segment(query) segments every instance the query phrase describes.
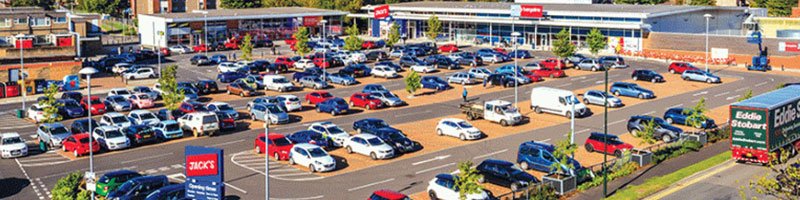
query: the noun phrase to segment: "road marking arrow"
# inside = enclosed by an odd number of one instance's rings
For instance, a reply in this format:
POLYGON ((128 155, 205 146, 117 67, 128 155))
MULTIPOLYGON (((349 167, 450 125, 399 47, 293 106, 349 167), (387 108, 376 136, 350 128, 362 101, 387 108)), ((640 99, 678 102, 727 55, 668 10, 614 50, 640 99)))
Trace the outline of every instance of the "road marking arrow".
POLYGON ((430 162, 440 160, 442 160, 450 157, 451 155, 448 154, 448 155, 437 156, 430 159, 425 160, 413 163, 412 162, 412 166, 414 166, 430 162))

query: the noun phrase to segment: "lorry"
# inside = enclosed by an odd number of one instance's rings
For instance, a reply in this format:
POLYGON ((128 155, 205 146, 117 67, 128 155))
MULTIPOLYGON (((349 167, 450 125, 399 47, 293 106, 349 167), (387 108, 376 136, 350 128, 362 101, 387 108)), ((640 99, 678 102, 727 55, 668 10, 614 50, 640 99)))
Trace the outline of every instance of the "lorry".
POLYGON ((582 102, 578 100, 576 96, 572 91, 546 87, 537 87, 532 89, 530 94, 531 102, 530 108, 539 114, 545 112, 564 116, 570 118, 574 116, 577 117, 587 116, 591 114, 591 111, 582 102))
POLYGON ((731 143, 732 159, 741 162, 750 162, 768 164, 771 160, 770 154, 784 152, 795 154, 800 146, 800 86, 795 85, 786 87, 739 102, 730 105, 730 111, 729 122, 731 134, 731 143))
POLYGON ((498 123, 503 126, 507 126, 520 124, 523 120, 523 118, 518 109, 513 106, 510 102, 501 100, 490 100, 492 101, 478 102, 468 102, 462 103, 459 107, 462 113, 466 114, 469 120, 473 120, 483 118, 483 119, 498 123))

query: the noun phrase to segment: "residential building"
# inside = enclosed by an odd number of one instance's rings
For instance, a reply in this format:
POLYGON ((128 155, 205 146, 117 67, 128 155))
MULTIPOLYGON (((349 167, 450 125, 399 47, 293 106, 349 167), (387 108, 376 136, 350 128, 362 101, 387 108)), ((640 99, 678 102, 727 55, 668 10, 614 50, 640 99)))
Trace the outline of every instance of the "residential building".
POLYGON ((212 10, 217 9, 219 0, 130 0, 131 9, 132 13, 131 18, 135 18, 139 14, 148 14, 171 13, 180 13, 191 12, 194 10, 212 10))

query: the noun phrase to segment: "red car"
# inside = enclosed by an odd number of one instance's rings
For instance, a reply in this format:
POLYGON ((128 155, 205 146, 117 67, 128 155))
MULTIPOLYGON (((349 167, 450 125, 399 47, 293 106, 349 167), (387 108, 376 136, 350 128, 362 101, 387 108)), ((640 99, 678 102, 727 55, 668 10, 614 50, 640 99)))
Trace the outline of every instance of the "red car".
POLYGON ((585 147, 588 152, 597 152, 609 154, 612 154, 618 157, 621 157, 624 151, 630 150, 634 147, 630 144, 622 142, 618 137, 614 135, 594 132, 593 131, 587 139, 585 143, 585 147), (605 146, 605 152, 603 150, 605 146))
POLYGON ((397 192, 390 190, 378 190, 374 192, 373 193, 367 200, 410 200, 410 199, 407 195, 397 192))
POLYGON ((294 46, 294 45, 297 41, 294 37, 294 35, 292 35, 292 38, 288 39, 286 39, 284 40, 285 44, 290 46, 294 46))
POLYGON ((699 70, 698 68, 689 63, 683 62, 673 62, 669 65, 668 70, 669 72, 675 74, 682 74, 684 71, 689 70, 699 70))
POLYGON ((325 58, 321 57, 317 57, 313 59, 313 63, 318 67, 324 69, 329 67, 330 66, 329 62, 327 62, 325 58))
POLYGON ((356 93, 352 95, 351 96, 349 102, 350 103, 350 107, 363 107, 368 110, 382 107, 382 103, 381 100, 370 96, 369 94, 363 93, 356 93))
POLYGON ((268 155, 272 155, 278 160, 289 160, 289 152, 293 145, 284 135, 273 133, 269 133, 268 138, 265 138, 265 134, 261 133, 254 141, 254 148, 257 154, 260 154, 266 151, 268 155), (265 145, 266 139, 269 139, 269 149, 265 145))
POLYGON ((84 97, 82 98, 80 103, 82 107, 86 110, 92 111, 91 112, 91 114, 96 115, 101 115, 105 113, 106 113, 106 107, 104 103, 99 100, 101 99, 97 96, 91 96, 91 108, 88 107, 89 102, 89 98, 88 97, 84 97))
POLYGON ((532 70, 533 74, 543 77, 558 78, 565 77, 566 75, 564 71, 560 69, 546 68, 541 68, 537 70, 532 70))
POLYGON ((181 113, 185 113, 186 114, 201 111, 205 111, 205 105, 199 102, 193 101, 189 101, 181 103, 178 109, 181 113))
MULTIPOLYGON (((63 140, 62 145, 62 150, 66 152, 73 152, 74 157, 78 157, 89 153, 89 143, 90 139, 88 133, 81 133, 79 134, 74 134, 63 140)), ((91 152, 95 153, 100 150, 100 146, 97 140, 92 140, 91 152)))
POLYGON ((196 52, 205 52, 209 51, 209 48, 204 44, 199 44, 201 45, 196 45, 192 47, 193 51, 196 52))
POLYGON ((503 48, 502 48, 496 47, 498 48, 493 48, 494 51, 501 54, 507 55, 508 52, 503 48))
POLYGON ((376 47, 376 44, 372 41, 363 41, 362 44, 362 49, 372 49, 376 47))
POLYGON ((539 63, 544 67, 549 68, 561 69, 564 69, 566 66, 564 62, 562 62, 556 58, 548 58, 544 60, 539 63))
POLYGON ((521 71, 521 74, 526 77, 530 79, 532 83, 533 82, 539 82, 544 80, 541 76, 529 71, 521 71))
POLYGON ((326 91, 313 91, 315 92, 308 93, 305 97, 307 103, 315 105, 328 99, 335 98, 335 97, 328 92, 326 91))
POLYGON ((168 48, 162 48, 160 49, 162 56, 170 56, 171 52, 168 48))
POLYGON ((276 64, 280 64, 285 65, 291 67, 292 67, 295 61, 288 57, 282 56, 276 58, 274 63, 276 64))
POLYGON ((441 52, 450 52, 450 53, 459 51, 458 46, 454 44, 445 44, 441 46, 439 46, 438 50, 441 52))

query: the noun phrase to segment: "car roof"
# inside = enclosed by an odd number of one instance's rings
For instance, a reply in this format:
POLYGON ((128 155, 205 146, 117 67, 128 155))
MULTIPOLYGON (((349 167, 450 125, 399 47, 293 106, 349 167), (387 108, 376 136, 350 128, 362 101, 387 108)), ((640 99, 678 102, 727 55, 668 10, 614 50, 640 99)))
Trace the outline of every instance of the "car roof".
POLYGON ((110 113, 106 113, 103 115, 111 117, 124 116, 123 114, 116 112, 108 112, 110 113))
POLYGON ((356 135, 353 136, 359 137, 365 139, 369 139, 378 138, 378 137, 372 134, 364 133, 356 135))
MULTIPOLYGON (((285 138, 285 135, 274 133, 269 133, 268 135, 268 139, 276 139, 285 138)), ((263 133, 259 135, 259 137, 263 137, 264 134, 263 133)))
POLYGON ((15 137, 19 137, 21 136, 17 133, 15 132, 12 132, 8 133, 4 133, 0 134, 0 138, 6 138, 15 137))
POLYGON ((440 121, 444 121, 457 122, 465 121, 466 120, 455 118, 444 118, 440 121))
POLYGON ((95 128, 100 130, 102 131, 105 131, 118 130, 118 128, 113 126, 106 125, 102 125, 102 126, 95 128))
POLYGON ((406 198, 407 196, 407 195, 397 192, 391 190, 387 190, 383 189, 385 190, 378 190, 373 193, 375 194, 385 198, 392 199, 399 199, 406 198))
POLYGON ((146 182, 160 180, 167 180, 167 177, 164 175, 158 175, 154 176, 142 176, 134 178, 128 181, 139 182, 146 182))
POLYGON ((46 123, 41 125, 46 127, 50 128, 63 127, 66 127, 62 124, 57 122, 55 123, 46 123))
POLYGON ((134 114, 134 113, 138 114, 147 113, 152 113, 152 112, 148 110, 138 109, 139 110, 134 110, 129 113, 130 114, 134 114))
POLYGON ((177 124, 178 122, 174 120, 167 120, 159 122, 166 125, 171 124, 177 124))
POLYGON ((220 102, 216 101, 218 102, 211 102, 206 105, 213 105, 217 106, 222 105, 229 105, 228 103, 224 102, 220 102))
POLYGON ((542 142, 534 141, 528 141, 523 143, 522 142, 521 146, 527 146, 539 149, 545 149, 549 151, 552 151, 555 147, 551 144, 546 143, 542 142))
POLYGON ((602 137, 617 138, 617 136, 612 134, 608 134, 597 132, 592 132, 590 135, 590 136, 595 137, 602 137))
POLYGON ((496 159, 487 159, 482 162, 482 163, 486 163, 490 164, 506 166, 512 166, 515 164, 513 163, 508 161, 496 159))
POLYGON ((446 174, 442 173, 444 174, 439 174, 435 176, 438 179, 442 179, 454 181, 456 177, 455 175, 450 174, 446 174))
POLYGON ((299 144, 294 144, 294 147, 298 147, 304 149, 321 148, 317 145, 306 143, 297 143, 299 144))

